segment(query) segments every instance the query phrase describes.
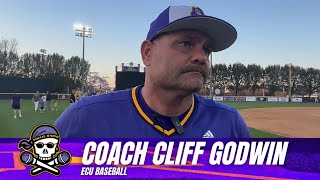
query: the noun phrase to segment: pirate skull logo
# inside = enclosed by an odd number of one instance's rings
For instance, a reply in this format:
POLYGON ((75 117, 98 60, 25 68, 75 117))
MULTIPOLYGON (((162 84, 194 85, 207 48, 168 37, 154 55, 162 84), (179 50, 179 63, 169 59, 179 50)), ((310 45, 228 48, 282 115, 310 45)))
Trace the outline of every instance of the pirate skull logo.
POLYGON ((35 167, 29 171, 31 175, 37 175, 45 171, 55 175, 60 175, 61 172, 59 168, 56 167, 59 165, 67 165, 71 160, 71 156, 68 151, 64 151, 60 152, 59 143, 60 145, 60 137, 59 133, 57 129, 51 125, 40 125, 33 130, 30 136, 29 140, 24 139, 19 142, 19 148, 25 149, 20 155, 20 162, 26 165, 34 165, 35 167), (32 150, 32 153, 29 151, 32 150))
POLYGON ((46 138, 39 140, 34 143, 34 150, 35 154, 39 157, 40 160, 49 160, 53 159, 53 156, 57 153, 57 149, 56 148, 58 143, 58 139, 54 138, 46 138))

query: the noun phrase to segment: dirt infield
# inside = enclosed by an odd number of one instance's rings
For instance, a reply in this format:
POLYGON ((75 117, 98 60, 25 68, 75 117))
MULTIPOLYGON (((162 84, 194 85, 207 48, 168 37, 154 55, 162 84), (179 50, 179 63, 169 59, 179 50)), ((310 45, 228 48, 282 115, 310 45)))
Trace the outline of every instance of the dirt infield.
POLYGON ((241 115, 243 116, 247 123, 249 127, 255 128, 264 131, 280 135, 287 137, 306 138, 320 138, 320 107, 288 107, 284 108, 282 107, 280 108, 264 108, 246 109, 240 110, 241 115))

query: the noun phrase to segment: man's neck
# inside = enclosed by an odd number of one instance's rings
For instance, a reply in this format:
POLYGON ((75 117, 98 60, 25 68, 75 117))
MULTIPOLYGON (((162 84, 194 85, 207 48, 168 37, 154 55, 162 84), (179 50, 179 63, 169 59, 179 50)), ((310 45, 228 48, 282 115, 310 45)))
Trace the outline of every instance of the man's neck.
POLYGON ((186 112, 190 107, 192 103, 193 98, 193 94, 185 95, 184 96, 181 92, 175 91, 169 92, 166 90, 158 88, 152 88, 148 86, 144 86, 142 89, 142 95, 145 101, 148 105, 151 108, 158 113, 167 116, 171 117, 178 116, 186 112))

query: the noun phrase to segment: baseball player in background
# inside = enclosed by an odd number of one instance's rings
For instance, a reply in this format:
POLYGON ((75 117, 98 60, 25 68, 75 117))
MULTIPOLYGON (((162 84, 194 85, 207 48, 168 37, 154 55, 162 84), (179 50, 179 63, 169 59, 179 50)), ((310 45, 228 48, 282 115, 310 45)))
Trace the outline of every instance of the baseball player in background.
POLYGON ((209 75, 209 57, 212 52, 219 52, 231 46, 235 41, 237 37, 236 29, 228 23, 220 19, 205 15, 199 7, 189 6, 170 6, 161 13, 151 24, 146 38, 141 45, 141 54, 143 62, 146 67, 145 84, 134 88, 101 95, 82 98, 68 108, 54 124, 59 130, 62 137, 140 138, 157 137, 203 138, 246 138, 251 137, 250 131, 240 114, 233 108, 203 98, 195 93, 202 89, 209 75))
POLYGON ((17 117, 17 113, 19 113, 19 118, 22 119, 21 106, 21 102, 22 98, 21 97, 18 93, 18 91, 15 91, 15 92, 14 96, 13 94, 11 98, 12 108, 14 112, 14 119, 18 118, 17 117))

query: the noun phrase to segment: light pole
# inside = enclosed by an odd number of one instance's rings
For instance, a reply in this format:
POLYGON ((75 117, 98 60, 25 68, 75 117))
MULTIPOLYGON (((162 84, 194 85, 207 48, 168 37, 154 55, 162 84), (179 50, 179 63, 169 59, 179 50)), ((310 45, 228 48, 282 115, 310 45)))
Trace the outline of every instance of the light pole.
POLYGON ((47 52, 48 51, 44 49, 40 49, 40 51, 42 54, 42 59, 43 63, 45 63, 44 60, 44 56, 45 56, 47 52))
POLYGON ((291 72, 292 74, 291 68, 292 70, 292 64, 291 62, 288 66, 289 71, 288 75, 289 73, 289 102, 291 102, 291 95, 292 97, 291 88, 291 81, 292 77, 290 76, 292 76, 291 72))
POLYGON ((263 98, 265 95, 265 86, 266 80, 265 75, 262 80, 263 86, 263 98))
POLYGON ((45 56, 47 52, 48 51, 44 49, 40 49, 41 54, 42 52, 42 57, 44 60, 44 56, 45 56))
MULTIPOLYGON (((90 27, 89 26, 75 25, 75 36, 78 36, 83 38, 83 48, 82 57, 83 61, 85 60, 84 56, 85 48, 85 38, 90 38, 92 37, 92 33, 93 29, 90 27)), ((84 80, 83 75, 82 73, 81 80, 81 91, 83 94, 84 90, 84 80)))

